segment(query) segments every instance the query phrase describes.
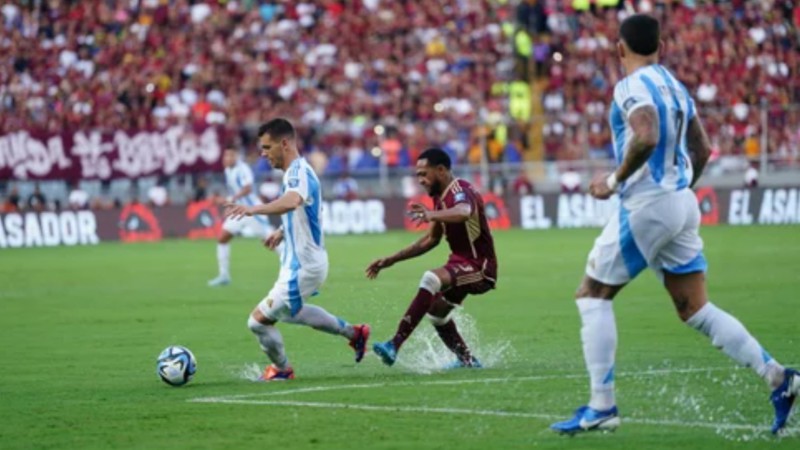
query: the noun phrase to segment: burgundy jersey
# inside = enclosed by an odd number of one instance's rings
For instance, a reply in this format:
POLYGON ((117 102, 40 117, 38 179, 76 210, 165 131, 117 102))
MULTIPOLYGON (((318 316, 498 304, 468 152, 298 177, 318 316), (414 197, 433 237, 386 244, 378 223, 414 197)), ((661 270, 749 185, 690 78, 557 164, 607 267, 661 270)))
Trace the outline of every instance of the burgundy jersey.
POLYGON ((485 213, 484 203, 482 197, 469 182, 459 179, 455 179, 439 197, 434 199, 435 209, 440 210, 449 209, 460 203, 470 204, 472 212, 468 220, 462 223, 443 223, 446 239, 453 254, 470 260, 491 261, 496 261, 493 240, 485 213))

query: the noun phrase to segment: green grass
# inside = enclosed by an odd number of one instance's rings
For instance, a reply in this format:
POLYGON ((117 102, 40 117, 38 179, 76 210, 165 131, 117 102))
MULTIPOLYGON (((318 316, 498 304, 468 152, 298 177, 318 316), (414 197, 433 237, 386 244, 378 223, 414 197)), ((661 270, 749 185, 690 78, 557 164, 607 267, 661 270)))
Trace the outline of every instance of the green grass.
MULTIPOLYGON (((495 233, 501 267, 499 288, 485 296, 468 298, 461 322, 478 355, 494 366, 485 370, 421 373, 445 356, 426 322, 403 350, 398 367, 386 368, 371 354, 357 367, 344 340, 292 325, 281 326, 298 380, 264 386, 244 379, 245 367, 266 362, 245 324, 249 312, 273 284, 278 260, 252 240, 235 240, 232 253, 234 285, 212 290, 204 283, 217 272, 213 242, 172 241, 148 244, 0 251, 0 449, 97 448, 222 448, 359 449, 420 448, 499 449, 522 448, 798 448, 800 430, 793 424, 792 435, 776 442, 763 430, 725 428, 724 424, 767 426, 773 417, 764 384, 746 369, 737 369, 701 336, 680 322, 654 276, 647 272, 615 301, 620 335, 617 387, 624 426, 614 435, 557 436, 546 429, 553 418, 565 417, 587 398, 587 386, 578 336, 579 320, 572 297, 597 230, 495 233), (167 344, 186 344, 198 356, 199 373, 187 387, 170 388, 154 374, 155 358, 167 344), (378 406, 376 411, 262 404, 271 401, 378 406), (195 403, 189 399, 233 396, 251 403, 195 403), (328 390, 280 395, 283 390, 322 386, 328 390), (670 425, 644 423, 643 419, 677 422, 670 425), (422 412, 420 408, 441 408, 449 412, 422 412), (712 368, 695 372, 675 372, 687 368, 712 368), (491 415, 475 415, 475 411, 492 411, 491 415)), ((740 318, 777 359, 798 364, 798 283, 800 271, 800 227, 705 228, 711 299, 740 318)), ((327 238, 332 265, 328 282, 314 302, 351 321, 372 323, 374 339, 388 338, 415 291, 422 272, 444 262, 446 248, 389 269, 375 281, 366 281, 362 271, 373 258, 387 254, 412 241, 412 235, 394 233, 379 236, 327 238)))

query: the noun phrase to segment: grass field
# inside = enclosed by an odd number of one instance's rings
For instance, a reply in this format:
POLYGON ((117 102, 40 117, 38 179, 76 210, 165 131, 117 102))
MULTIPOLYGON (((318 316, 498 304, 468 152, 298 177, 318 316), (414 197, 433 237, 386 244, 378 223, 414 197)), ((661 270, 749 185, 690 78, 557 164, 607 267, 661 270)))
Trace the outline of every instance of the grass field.
MULTIPOLYGON (((358 366, 344 340, 293 325, 282 325, 288 353, 298 377, 295 381, 265 385, 251 382, 246 377, 266 360, 246 326, 247 314, 273 284, 278 259, 251 240, 235 240, 232 255, 233 285, 213 290, 204 283, 217 272, 213 242, 172 241, 148 244, 0 251, 0 449, 131 448, 238 449, 242 448, 345 449, 432 448, 443 449, 582 448, 671 449, 800 448, 800 428, 795 420, 786 437, 774 439, 767 432, 772 415, 765 385, 748 370, 736 368, 702 336, 680 323, 652 273, 645 274, 618 297, 616 308, 620 337, 617 384, 623 425, 616 433, 561 437, 546 429, 552 421, 566 417, 588 397, 579 339, 579 320, 572 296, 597 230, 495 233, 501 267, 498 290, 469 299, 460 323, 478 356, 492 367, 478 371, 439 372, 434 369, 448 358, 426 321, 403 350, 398 366, 386 368, 371 354, 358 366), (187 345, 198 357, 199 373, 188 386, 172 389, 157 379, 154 358, 168 344, 187 345)), ((798 289, 800 285, 800 227, 768 228, 705 228, 711 298, 740 318, 778 360, 800 364, 798 289)), ((423 271, 444 262, 446 247, 392 268, 370 283, 362 271, 373 258, 392 252, 413 239, 412 235, 395 233, 380 236, 327 238, 332 265, 327 284, 314 302, 351 321, 372 323, 374 339, 389 338, 413 294, 423 271)))

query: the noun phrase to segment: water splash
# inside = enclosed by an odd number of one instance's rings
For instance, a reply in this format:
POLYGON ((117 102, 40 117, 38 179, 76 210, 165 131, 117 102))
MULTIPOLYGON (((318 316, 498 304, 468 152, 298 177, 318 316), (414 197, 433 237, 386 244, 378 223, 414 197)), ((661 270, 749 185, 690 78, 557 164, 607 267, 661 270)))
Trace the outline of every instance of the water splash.
POLYGON ((259 381, 259 377, 262 375, 263 367, 256 363, 247 363, 242 366, 231 370, 234 377, 250 381, 259 381))
MULTIPOLYGON (((426 374, 444 371, 447 365, 454 362, 457 357, 442 343, 435 330, 430 324, 423 322, 404 345, 398 357, 397 365, 408 371, 415 373, 426 374)), ((485 368, 502 367, 505 362, 513 359, 516 353, 509 340, 486 340, 481 338, 476 320, 470 315, 459 309, 453 317, 463 338, 470 348, 473 355, 479 359, 485 368)))

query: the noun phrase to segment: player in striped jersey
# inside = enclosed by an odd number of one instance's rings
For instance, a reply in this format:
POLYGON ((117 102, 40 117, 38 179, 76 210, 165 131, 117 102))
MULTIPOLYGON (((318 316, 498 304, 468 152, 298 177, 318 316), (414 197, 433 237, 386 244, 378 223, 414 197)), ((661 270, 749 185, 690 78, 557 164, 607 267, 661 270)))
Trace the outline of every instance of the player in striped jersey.
POLYGON ((688 325, 710 338, 713 345, 741 364, 752 368, 772 389, 771 400, 776 411, 772 429, 775 434, 784 427, 800 387, 800 376, 797 371, 785 368, 770 356, 738 320, 708 301, 705 283, 706 262, 699 233, 700 211, 691 187, 696 183, 710 154, 709 142, 695 110, 694 102, 685 87, 659 63, 660 33, 658 20, 639 13, 628 18, 621 24, 618 51, 627 76, 615 85, 610 114, 617 168, 613 173, 595 177, 590 186, 591 195, 604 200, 617 192, 621 198, 619 214, 612 217, 596 241, 589 255, 585 276, 576 296, 582 323, 581 335, 585 360, 590 377, 591 398, 588 404, 579 408, 570 419, 551 425, 552 430, 568 433, 616 428, 620 422, 616 406, 614 381, 617 334, 612 302, 617 293, 648 266, 662 281, 673 301, 679 317, 688 325))
POLYGON ((272 363, 266 367, 260 380, 268 381, 294 378, 294 372, 286 356, 282 337, 276 326, 277 322, 283 322, 304 325, 347 339, 355 352, 355 361, 360 362, 364 355, 370 330, 367 324, 353 326, 318 306, 306 303, 310 297, 317 294, 328 275, 328 256, 324 245, 321 218, 322 195, 320 182, 310 165, 300 156, 294 127, 287 120, 278 118, 270 121, 260 127, 259 134, 262 156, 268 158, 271 166, 285 171, 279 198, 267 204, 251 206, 231 203, 226 206, 226 216, 233 220, 260 215, 279 214, 283 225, 266 239, 266 245, 274 250, 283 241, 278 279, 269 292, 252 312, 248 320, 248 326, 256 336, 261 347, 272 363))
MULTIPOLYGON (((217 255, 219 272, 217 277, 208 282, 208 286, 225 286, 231 282, 230 271, 230 242, 235 235, 241 234, 247 230, 251 233, 265 238, 272 228, 265 217, 248 217, 240 221, 228 219, 223 223, 222 230, 218 239, 217 250, 217 255)), ((223 163, 228 195, 226 202, 249 206, 261 205, 261 202, 254 188, 254 178, 252 170, 246 162, 240 159, 236 150, 229 148, 223 153, 223 163)))

